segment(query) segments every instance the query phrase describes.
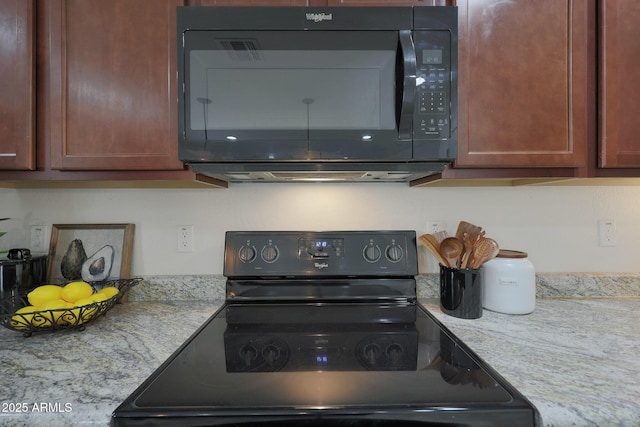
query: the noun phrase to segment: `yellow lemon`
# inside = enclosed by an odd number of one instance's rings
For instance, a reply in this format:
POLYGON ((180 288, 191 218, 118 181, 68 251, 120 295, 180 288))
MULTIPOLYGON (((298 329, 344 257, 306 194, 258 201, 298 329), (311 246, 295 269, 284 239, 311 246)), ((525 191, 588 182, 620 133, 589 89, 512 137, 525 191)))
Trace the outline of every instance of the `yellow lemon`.
POLYGON ((110 287, 106 287, 98 291, 97 293, 106 295, 109 298, 111 298, 119 293, 119 289, 116 287, 112 287, 114 286, 110 287))
POLYGON ((66 301, 73 303, 78 300, 84 298, 91 296, 93 293, 93 288, 88 283, 79 281, 69 283, 62 288, 61 294, 61 298, 66 301))
POLYGON ((95 302, 93 298, 92 299, 93 296, 85 298, 83 298, 78 300, 73 303, 73 307, 80 307, 89 305, 94 303, 95 302))
POLYGON ((61 286, 53 285, 41 285, 28 293, 27 298, 30 304, 34 306, 39 306, 48 301, 53 300, 60 299, 62 290, 61 286))
POLYGON ((110 297, 107 296, 107 295, 100 292, 97 292, 86 298, 87 300, 91 300, 93 302, 101 302, 109 299, 110 297))
POLYGON ((38 326, 38 323, 42 323, 41 318, 37 316, 35 322, 33 319, 34 315, 32 314, 37 311, 38 311, 38 307, 32 306, 27 306, 19 309, 14 314, 11 319, 11 326, 17 329, 25 330, 30 329, 29 325, 38 326))
POLYGON ((78 324, 82 324, 86 322, 92 318, 96 313, 98 309, 98 305, 92 306, 92 304, 101 302, 108 299, 105 294, 96 293, 88 297, 78 300, 73 304, 73 308, 69 311, 78 319, 78 324))
POLYGON ((96 293, 89 297, 78 300, 74 303, 73 302, 73 307, 83 307, 109 299, 104 294, 96 293))
POLYGON ((57 299, 48 301, 38 307, 38 311, 49 311, 42 314, 45 321, 44 326, 50 326, 54 322, 59 323, 63 323, 65 322, 60 320, 64 313, 63 309, 69 308, 71 304, 61 299, 57 299))
MULTIPOLYGON (((59 320, 63 321, 63 324, 74 325, 80 325, 84 323, 90 319, 94 311, 95 313, 95 308, 86 308, 83 306, 74 306, 74 307, 66 311, 64 315, 59 320)), ((90 302, 84 305, 92 304, 90 302)))

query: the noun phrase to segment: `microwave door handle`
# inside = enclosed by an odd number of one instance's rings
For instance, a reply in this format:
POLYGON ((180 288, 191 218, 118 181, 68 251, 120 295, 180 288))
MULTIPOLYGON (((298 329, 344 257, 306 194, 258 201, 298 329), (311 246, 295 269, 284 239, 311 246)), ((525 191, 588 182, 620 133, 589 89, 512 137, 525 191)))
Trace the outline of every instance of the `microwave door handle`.
POLYGON ((398 120, 398 138, 401 140, 410 140, 412 136, 412 129, 413 115, 415 106, 416 84, 416 54, 410 30, 399 30, 399 42, 402 53, 404 74, 403 79, 401 105, 398 120))

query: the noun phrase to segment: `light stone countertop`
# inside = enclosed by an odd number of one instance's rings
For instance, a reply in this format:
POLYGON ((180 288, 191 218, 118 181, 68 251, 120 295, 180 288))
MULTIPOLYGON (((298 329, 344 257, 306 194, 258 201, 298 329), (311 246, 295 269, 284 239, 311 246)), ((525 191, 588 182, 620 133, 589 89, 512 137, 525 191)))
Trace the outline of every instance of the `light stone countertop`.
MULTIPOLYGON (((198 328, 222 304, 224 292, 219 278, 178 279, 153 277, 133 289, 127 303, 117 305, 104 317, 87 326, 84 331, 67 331, 50 334, 36 334, 28 338, 4 328, 0 331, 0 426, 65 426, 85 425, 108 426, 111 412, 128 396, 198 328), (173 301, 166 297, 180 295, 181 300, 173 301), (189 292, 191 286, 198 291, 189 292)), ((425 307, 537 406, 547 427, 592 426, 640 427, 640 359, 637 354, 640 345, 640 310, 639 281, 625 276, 621 281, 624 291, 617 293, 608 279, 594 281, 605 283, 614 297, 578 297, 571 291, 571 298, 538 298, 534 314, 515 316, 485 311, 480 319, 468 320, 451 317, 441 312, 432 290, 424 290, 424 280, 419 280, 419 294, 425 307)), ((570 289, 589 289, 588 293, 595 293, 592 279, 567 280, 570 289)), ((562 288, 553 284, 554 294, 562 294, 562 288)), ((427 287, 432 278, 426 278, 427 287)))
POLYGON ((558 298, 538 300, 534 312, 528 315, 508 315, 484 310, 482 318, 471 320, 454 318, 441 312, 436 299, 423 303, 440 321, 521 392, 538 408, 546 427, 593 426, 613 426, 640 427, 640 313, 640 297, 621 297, 616 298, 558 298))
POLYGON ((0 329, 0 406, 0 425, 4 427, 14 426, 37 427, 70 427, 79 425, 108 426, 113 410, 213 314, 222 302, 205 302, 182 301, 174 303, 149 301, 118 304, 103 317, 88 325, 84 331, 73 330, 51 333, 34 334, 26 338, 19 333, 5 328, 0 329))

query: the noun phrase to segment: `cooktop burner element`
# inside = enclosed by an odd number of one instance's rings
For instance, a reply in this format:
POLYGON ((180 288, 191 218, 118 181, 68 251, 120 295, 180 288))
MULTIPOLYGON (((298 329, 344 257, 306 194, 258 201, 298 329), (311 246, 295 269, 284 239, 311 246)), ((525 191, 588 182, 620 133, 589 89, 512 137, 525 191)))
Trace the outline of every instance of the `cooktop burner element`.
POLYGON ((540 426, 539 416, 534 406, 416 301, 415 278, 417 267, 415 232, 403 231, 379 232, 227 232, 225 250, 225 274, 228 278, 226 303, 113 413, 112 426, 292 425, 332 425, 369 426, 414 424, 448 426, 540 426))

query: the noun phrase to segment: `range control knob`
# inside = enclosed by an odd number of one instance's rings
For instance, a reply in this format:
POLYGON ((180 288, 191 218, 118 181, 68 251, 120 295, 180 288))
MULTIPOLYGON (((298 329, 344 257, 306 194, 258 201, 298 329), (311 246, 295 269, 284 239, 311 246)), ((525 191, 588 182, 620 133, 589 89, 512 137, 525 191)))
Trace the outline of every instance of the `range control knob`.
POLYGON ((392 244, 387 247, 386 252, 386 256, 389 261, 393 262, 397 262, 401 260, 403 256, 403 251, 402 247, 396 244, 392 244))
POLYGON ((269 245, 263 248, 261 252, 261 256, 264 261, 268 263, 270 263, 275 262, 278 257, 279 253, 277 246, 269 245))
POLYGON ((258 352, 256 348, 250 344, 243 346, 239 351, 239 356, 243 363, 245 368, 249 368, 253 366, 254 362, 257 358, 258 352))
POLYGON ((262 351, 262 355, 266 363, 270 367, 274 367, 278 363, 281 356, 281 351, 276 345, 270 344, 265 346, 262 351))
POLYGON ((388 346, 386 350, 386 354, 388 358, 389 364, 393 367, 398 367, 402 364, 404 349, 400 344, 396 343, 392 343, 392 344, 388 346))
POLYGON ((256 251, 255 247, 249 245, 245 245, 240 248, 238 255, 239 257, 242 262, 252 262, 256 257, 256 251))
POLYGON ((379 346, 374 343, 370 343, 363 348, 363 352, 362 356, 366 362, 368 367, 376 367, 380 361, 381 356, 382 352, 379 346))
POLYGON ((379 260, 381 256, 381 252, 380 247, 372 243, 371 243, 367 245, 366 245, 363 251, 363 255, 366 261, 373 263, 379 260))

